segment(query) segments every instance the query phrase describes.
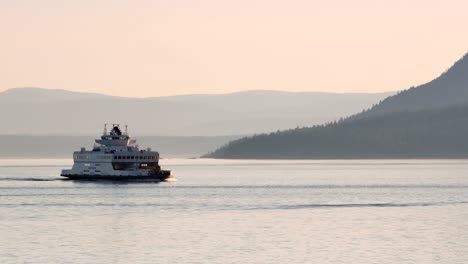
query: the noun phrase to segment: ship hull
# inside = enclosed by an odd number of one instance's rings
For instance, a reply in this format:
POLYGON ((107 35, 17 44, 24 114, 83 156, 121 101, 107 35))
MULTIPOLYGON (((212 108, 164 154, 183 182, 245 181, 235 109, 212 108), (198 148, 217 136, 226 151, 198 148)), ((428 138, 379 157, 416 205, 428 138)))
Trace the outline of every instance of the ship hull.
POLYGON ((147 182, 155 182, 166 181, 174 178, 170 171, 161 170, 161 172, 150 175, 140 175, 136 176, 132 175, 100 175, 78 174, 66 174, 62 173, 61 176, 65 177, 71 180, 90 181, 127 181, 132 182, 130 181, 147 182))

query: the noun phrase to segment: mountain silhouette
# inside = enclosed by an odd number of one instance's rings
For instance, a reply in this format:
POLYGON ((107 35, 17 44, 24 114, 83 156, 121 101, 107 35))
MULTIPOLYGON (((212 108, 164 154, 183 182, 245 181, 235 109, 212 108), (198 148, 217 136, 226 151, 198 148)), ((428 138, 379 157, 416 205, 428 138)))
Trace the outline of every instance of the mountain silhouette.
POLYGON ((401 111, 416 111, 428 109, 438 109, 468 103, 468 53, 437 78, 425 84, 407 89, 385 99, 367 111, 357 115, 352 118, 360 118, 372 116, 376 116, 401 111))
POLYGON ((0 93, 0 134, 59 135, 95 135, 100 132, 104 122, 128 123, 131 132, 140 135, 163 136, 207 136, 230 135, 245 135, 257 132, 267 132, 292 127, 323 123, 370 106, 375 102, 393 93, 367 94, 363 93, 347 94, 321 93, 316 92, 294 93, 275 91, 252 91, 215 95, 191 95, 160 97, 138 98, 115 97, 106 95, 36 88, 16 88, 0 93), (335 103, 336 107, 330 108, 335 103))
POLYGON ((466 55, 439 77, 426 84, 408 89, 385 99, 368 110, 341 120, 311 127, 291 129, 268 134, 261 134, 235 140, 203 157, 220 158, 291 159, 373 158, 468 158, 468 143, 466 139, 468 134, 468 56, 466 55))

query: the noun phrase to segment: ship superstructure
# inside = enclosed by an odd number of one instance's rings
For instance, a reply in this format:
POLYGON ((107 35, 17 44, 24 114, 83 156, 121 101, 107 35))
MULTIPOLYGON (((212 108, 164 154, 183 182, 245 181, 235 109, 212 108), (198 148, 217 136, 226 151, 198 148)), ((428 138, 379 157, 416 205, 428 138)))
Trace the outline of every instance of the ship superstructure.
POLYGON ((127 126, 125 126, 125 131, 122 132, 119 124, 113 124, 109 132, 104 124, 104 132, 100 139, 95 139, 95 144, 92 150, 82 149, 73 153, 74 164, 71 170, 62 170, 61 176, 67 177, 71 179, 98 180, 106 179, 107 180, 166 180, 173 177, 171 171, 161 169, 159 165, 159 153, 148 148, 143 150, 136 144, 136 140, 131 139, 127 131, 127 126))

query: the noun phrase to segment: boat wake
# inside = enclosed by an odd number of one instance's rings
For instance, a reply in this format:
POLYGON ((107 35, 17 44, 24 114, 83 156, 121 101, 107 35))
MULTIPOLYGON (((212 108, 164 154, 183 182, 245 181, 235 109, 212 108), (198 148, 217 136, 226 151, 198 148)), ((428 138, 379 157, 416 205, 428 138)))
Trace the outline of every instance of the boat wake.
POLYGON ((361 203, 343 204, 318 204, 296 205, 292 205, 280 206, 276 208, 269 208, 272 209, 296 209, 319 208, 350 208, 373 207, 414 207, 437 206, 441 206, 461 204, 468 204, 468 202, 464 201, 460 201, 458 202, 425 202, 403 203, 365 203, 359 204, 361 203))
POLYGON ((12 177, 8 177, 6 178, 0 178, 0 181, 60 181, 64 179, 58 178, 20 178, 12 177))

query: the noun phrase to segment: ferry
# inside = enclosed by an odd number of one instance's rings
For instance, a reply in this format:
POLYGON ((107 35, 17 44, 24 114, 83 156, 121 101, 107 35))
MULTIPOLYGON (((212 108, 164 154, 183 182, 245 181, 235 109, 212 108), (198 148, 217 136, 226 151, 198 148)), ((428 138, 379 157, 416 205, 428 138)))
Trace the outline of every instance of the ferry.
POLYGON ((72 168, 67 170, 62 170, 61 176, 74 180, 100 180, 123 181, 168 181, 175 178, 170 170, 162 170, 159 165, 159 153, 150 149, 140 149, 135 140, 130 137, 127 131, 127 127, 125 124, 125 132, 121 131, 120 124, 113 124, 109 132, 107 130, 107 124, 105 124, 103 133, 100 139, 96 139, 92 150, 87 150, 82 147, 81 150, 73 153, 73 157, 74 163, 72 168))

